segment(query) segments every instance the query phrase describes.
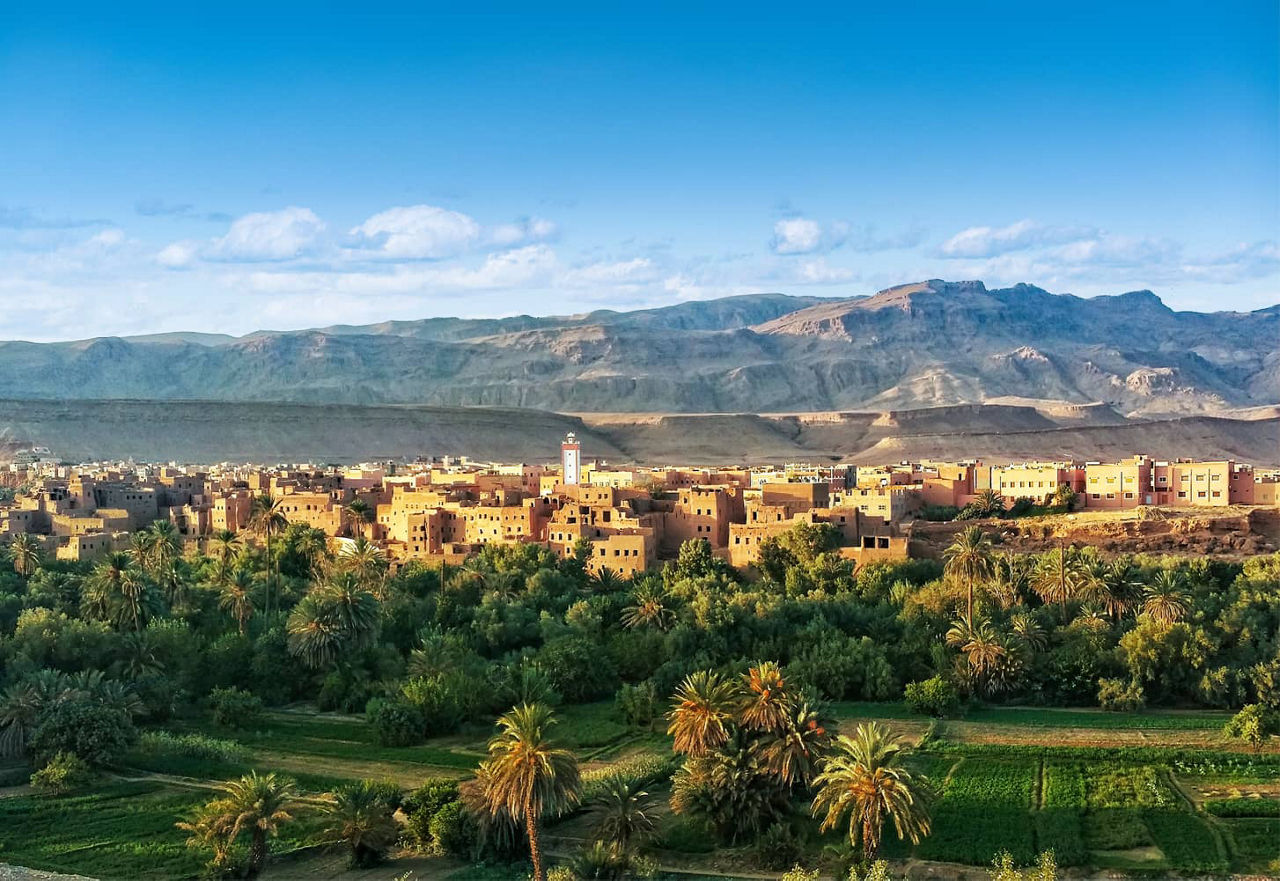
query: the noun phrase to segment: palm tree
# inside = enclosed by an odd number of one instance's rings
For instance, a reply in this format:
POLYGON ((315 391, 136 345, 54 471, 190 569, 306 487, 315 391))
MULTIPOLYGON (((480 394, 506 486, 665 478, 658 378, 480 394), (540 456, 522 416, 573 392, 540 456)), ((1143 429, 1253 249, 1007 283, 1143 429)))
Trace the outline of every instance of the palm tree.
POLYGON ((242 543, 235 530, 223 529, 214 533, 211 539, 217 559, 224 566, 228 566, 240 548, 242 543))
POLYGON ((963 578, 967 587, 967 621, 972 625, 973 619, 973 596, 976 582, 990 574, 993 547, 990 537, 976 526, 970 526, 957 535, 952 544, 944 550, 945 572, 954 577, 963 578))
POLYGON ((625 583, 624 577, 614 570, 606 566, 603 566, 590 577, 591 586, 597 591, 604 593, 610 593, 621 589, 625 583))
POLYGON ((352 537, 363 537, 364 527, 367 523, 371 523, 375 515, 374 510, 366 500, 356 497, 342 508, 342 516, 352 537))
POLYGON ((9 553, 15 572, 24 577, 30 577, 37 569, 41 563, 42 553, 40 544, 36 537, 28 533, 19 533, 12 538, 9 547, 9 553))
POLYGON ((340 562, 345 570, 355 575, 361 584, 369 588, 381 598, 382 591, 388 567, 388 563, 385 553, 376 545, 361 536, 343 548, 340 555, 340 562))
POLYGON ((789 709, 784 730, 772 738, 763 749, 767 767, 786 785, 807 787, 818 772, 834 733, 834 724, 823 717, 819 710, 813 707, 807 702, 803 702, 789 709))
POLYGON ((364 780, 339 787, 333 794, 333 802, 324 808, 330 819, 325 831, 325 838, 331 842, 344 844, 350 851, 350 863, 352 867, 365 867, 377 864, 397 840, 400 830, 394 815, 394 809, 383 790, 375 781, 364 780))
POLYGON ((1007 552, 999 555, 992 561, 990 577, 987 589, 1002 608, 1007 610, 1021 601, 1028 586, 1030 574, 1027 557, 1007 552))
POLYGON ((890 818, 900 839, 906 837, 914 844, 930 832, 931 824, 929 809, 930 793, 925 779, 914 775, 902 766, 902 743, 887 729, 873 722, 858 727, 854 737, 840 736, 836 742, 836 749, 814 782, 817 789, 812 808, 815 816, 825 811, 820 829, 826 831, 847 823, 849 843, 855 847, 861 839, 864 857, 869 861, 874 859, 881 841, 884 820, 890 818))
POLYGON ((974 512, 981 517, 999 517, 1005 510, 1005 500, 1001 493, 994 489, 989 488, 980 491, 976 496, 972 504, 974 512))
POLYGON ((765 733, 781 734, 785 729, 790 710, 782 671, 775 662, 764 662, 750 668, 743 680, 746 691, 740 711, 741 724, 748 729, 765 733))
POLYGON ((1010 619, 1010 629, 1018 641, 1030 652, 1042 652, 1048 646, 1047 632, 1032 613, 1023 611, 1013 615, 1010 619))
POLYGON ((90 614, 101 619, 111 621, 121 628, 128 623, 136 631, 141 630, 144 616, 151 611, 145 578, 134 566, 130 554, 116 551, 109 554, 95 566, 85 582, 84 606, 90 614))
POLYGON ((249 528, 264 540, 267 552, 269 580, 267 584, 266 601, 266 611, 269 616, 272 610, 272 587, 278 579, 278 561, 272 553, 271 538, 287 527, 288 522, 283 512, 283 499, 273 500, 269 493, 263 493, 254 497, 250 509, 249 528))
POLYGON ((556 722, 549 708, 542 704, 523 704, 500 717, 497 722, 500 732, 489 742, 489 758, 483 763, 486 773, 485 799, 491 814, 505 812, 513 818, 525 821, 533 867, 533 881, 545 881, 540 842, 540 822, 545 813, 556 816, 575 806, 579 799, 579 772, 577 762, 571 753, 552 745, 548 734, 556 722))
POLYGON ((1090 567, 1087 580, 1090 592, 1113 619, 1118 622, 1122 616, 1136 605, 1144 587, 1141 572, 1128 557, 1119 557, 1109 563, 1090 567))
POLYGON ((1000 634, 989 621, 981 621, 975 627, 964 621, 956 621, 948 632, 946 638, 948 643, 958 647, 966 656, 971 679, 978 684, 985 686, 999 669, 1002 662, 1008 655, 1000 634))
POLYGON ((227 579, 221 587, 219 604, 222 609, 230 613, 237 623, 240 636, 246 635, 248 622, 254 611, 252 592, 254 585, 253 575, 247 569, 238 568, 227 579))
POLYGON ((161 586, 166 596, 171 602, 180 598, 181 584, 177 569, 177 561, 181 558, 183 548, 181 535, 171 520, 155 520, 149 529, 142 531, 146 537, 143 544, 144 552, 139 564, 146 573, 161 586))
POLYGON ((1047 604, 1058 604, 1065 620, 1066 614, 1066 605, 1079 594, 1084 583, 1082 560, 1075 548, 1060 544, 1056 550, 1045 555, 1039 560, 1032 581, 1033 590, 1047 604))
POLYGON ((668 714, 670 724, 667 733, 673 737, 673 750, 696 757, 705 755, 723 745, 729 739, 729 730, 740 695, 734 684, 714 671, 698 671, 687 676, 674 696, 674 707, 668 714))
POLYGON ((29 681, 9 685, 0 697, 0 756, 19 757, 25 755, 29 738, 48 697, 37 684, 29 681))
POLYGON ((298 534, 294 543, 294 550, 307 560, 308 569, 313 580, 324 580, 330 557, 327 536, 322 530, 311 528, 305 528, 298 534))
POLYGON ((633 593, 634 603, 621 611, 621 622, 625 628, 652 627, 660 631, 667 631, 675 622, 675 612, 667 606, 665 594, 661 587, 646 583, 636 587, 633 593))
POLYGON ((228 848, 246 830, 251 835, 246 873, 255 877, 265 865, 268 855, 268 838, 277 836, 281 827, 294 819, 293 815, 301 806, 295 784, 291 779, 272 773, 261 775, 253 771, 237 780, 229 781, 217 787, 222 796, 207 804, 197 817, 177 825, 202 837, 206 835, 223 838, 228 848))
POLYGON ((328 583, 311 591, 292 610, 286 625, 289 650, 314 669, 330 667, 335 663, 342 651, 356 651, 367 647, 377 635, 379 612, 377 599, 362 587, 352 573, 340 573, 328 583))
POLYGON ((642 788, 642 781, 619 774, 608 778, 600 795, 596 798, 593 810, 596 822, 595 833, 598 839, 607 842, 616 854, 629 853, 633 845, 651 835, 656 827, 650 812, 653 806, 653 800, 649 793, 642 788))
POLYGON ((1187 614, 1189 600, 1181 575, 1175 571, 1165 569, 1156 573, 1151 583, 1145 590, 1142 610, 1152 619, 1167 626, 1175 623, 1187 614))

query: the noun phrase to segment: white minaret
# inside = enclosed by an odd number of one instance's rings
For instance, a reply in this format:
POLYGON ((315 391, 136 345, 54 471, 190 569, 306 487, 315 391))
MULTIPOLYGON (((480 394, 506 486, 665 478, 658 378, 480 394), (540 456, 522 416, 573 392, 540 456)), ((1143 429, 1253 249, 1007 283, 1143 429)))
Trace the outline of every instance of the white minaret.
POLYGON ((573 432, 569 432, 562 444, 561 458, 562 472, 562 483, 566 485, 579 485, 581 473, 580 444, 573 432))

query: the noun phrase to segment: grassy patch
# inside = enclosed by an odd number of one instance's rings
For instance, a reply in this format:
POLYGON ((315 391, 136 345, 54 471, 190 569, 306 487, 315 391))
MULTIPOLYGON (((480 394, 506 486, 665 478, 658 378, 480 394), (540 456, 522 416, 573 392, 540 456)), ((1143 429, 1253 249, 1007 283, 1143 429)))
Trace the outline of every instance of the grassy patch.
POLYGON ((1227 861, 1221 851, 1216 837, 1203 819, 1189 812, 1171 809, 1148 809, 1142 814, 1154 842, 1174 868, 1191 872, 1224 872, 1227 868, 1227 861))
POLYGON ((150 784, 126 783, 111 785, 89 795, 53 799, 30 797, 0 800, 0 827, 4 832, 0 860, 36 868, 80 874, 102 878, 173 879, 199 876, 205 858, 185 846, 186 834, 175 828, 174 823, 195 805, 207 799, 207 793, 167 789, 150 784))
POLYGON ((1137 811, 1123 808, 1094 810, 1085 815, 1082 822, 1086 846, 1092 851, 1113 851, 1126 850, 1147 846, 1152 843, 1150 832, 1137 811))
POLYGON ((1019 862, 1029 862, 1034 858, 1035 846, 1031 801, 1038 765, 1032 762, 967 759, 953 770, 943 790, 943 797, 934 810, 933 831, 914 851, 921 858, 981 865, 988 863, 997 851, 1007 848, 1019 862))
MULTIPOLYGON (((1042 728, 1070 728, 1096 730, 1134 729, 1157 730, 1219 730, 1229 718, 1229 714, 1217 712, 1153 711, 1137 713, 1117 713, 1078 709, 998 707, 975 707, 965 711, 962 722, 1042 728)), ((842 718, 926 721, 925 717, 910 712, 903 703, 851 702, 838 702, 833 707, 837 716, 842 718)))
POLYGON ((1093 808, 1165 807, 1175 805, 1175 798, 1163 776, 1155 766, 1123 766, 1097 770, 1088 775, 1086 785, 1088 806, 1093 808))
POLYGON ((1271 872, 1280 871, 1280 818, 1238 818, 1223 821, 1237 869, 1271 872))
MULTIPOLYGON (((1202 805, 1205 811, 1216 816, 1228 818, 1280 818, 1280 798, 1233 798, 1207 801, 1202 805)), ((1280 843, 1276 848, 1280 851, 1280 843)))

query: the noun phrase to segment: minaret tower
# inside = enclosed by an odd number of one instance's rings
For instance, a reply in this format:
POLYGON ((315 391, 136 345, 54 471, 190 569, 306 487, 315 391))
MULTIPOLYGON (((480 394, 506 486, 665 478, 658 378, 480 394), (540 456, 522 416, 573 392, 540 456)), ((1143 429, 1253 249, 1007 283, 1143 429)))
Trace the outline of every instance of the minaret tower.
POLYGON ((562 481, 564 485, 576 486, 580 483, 581 467, 580 444, 573 432, 569 432, 566 436, 561 449, 562 481))

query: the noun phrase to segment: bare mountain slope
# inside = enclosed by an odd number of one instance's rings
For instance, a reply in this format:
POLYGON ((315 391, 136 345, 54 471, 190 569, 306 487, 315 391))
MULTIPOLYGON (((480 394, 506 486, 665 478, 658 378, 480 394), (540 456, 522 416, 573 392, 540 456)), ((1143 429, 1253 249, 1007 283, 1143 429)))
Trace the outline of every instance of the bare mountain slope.
POLYGON ((767 294, 685 303, 659 309, 541 318, 526 316, 489 320, 439 319, 291 332, 261 332, 231 339, 212 335, 170 334, 130 339, 106 338, 54 344, 0 343, 0 397, 55 399, 120 398, 414 404, 509 407, 582 412, 742 412, 906 409, 1008 400, 1076 405, 1106 404, 1121 413, 1158 416, 1218 413, 1280 402, 1280 309, 1210 314, 1171 311, 1150 291, 1087 299, 1049 293, 1028 284, 990 291, 981 283, 931 280, 889 289, 873 296, 831 301, 767 294))
POLYGON ((615 462, 720 464, 734 462, 817 460, 880 463, 904 459, 981 457, 990 462, 1050 458, 1109 459, 1141 451, 1157 456, 1233 457, 1259 464, 1280 464, 1280 416, 1238 420, 1198 417, 1145 422, 1057 412, 1054 408, 962 406, 913 411, 776 414, 598 414, 575 416, 528 410, 375 405, 333 406, 247 402, 93 401, 62 402, 0 400, 0 458, 26 445, 45 445, 69 461, 101 458, 164 461, 343 461, 453 454, 508 461, 553 462, 566 431, 579 433, 585 455, 615 462))

